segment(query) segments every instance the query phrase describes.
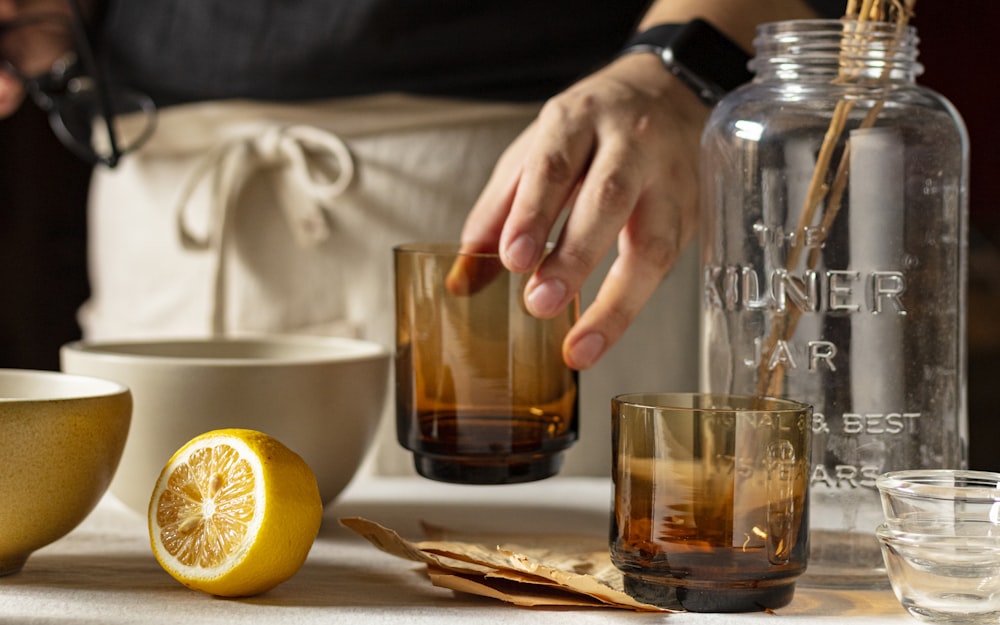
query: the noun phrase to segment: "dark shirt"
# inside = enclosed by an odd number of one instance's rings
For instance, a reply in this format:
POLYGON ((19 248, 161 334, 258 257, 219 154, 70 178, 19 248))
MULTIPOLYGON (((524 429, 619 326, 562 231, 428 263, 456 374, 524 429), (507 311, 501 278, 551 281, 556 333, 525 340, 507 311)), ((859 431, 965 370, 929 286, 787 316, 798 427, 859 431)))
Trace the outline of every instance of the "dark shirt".
POLYGON ((847 4, 847 0, 805 0, 808 5, 822 17, 829 18, 835 18, 842 17, 846 12, 847 4))
POLYGON ((643 0, 387 0, 109 0, 103 24, 103 54, 113 78, 152 95, 159 105, 214 99, 303 100, 389 92, 481 99, 522 101, 543 100, 610 60, 632 33, 650 1, 643 0))

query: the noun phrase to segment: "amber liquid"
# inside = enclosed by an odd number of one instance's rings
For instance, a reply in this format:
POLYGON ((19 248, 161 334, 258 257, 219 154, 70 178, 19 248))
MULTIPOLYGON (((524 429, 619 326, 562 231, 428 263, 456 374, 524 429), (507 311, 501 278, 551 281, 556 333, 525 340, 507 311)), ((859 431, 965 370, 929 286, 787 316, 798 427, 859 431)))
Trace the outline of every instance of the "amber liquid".
POLYGON ((567 370, 561 393, 548 401, 496 407, 482 406, 459 406, 430 397, 406 382, 415 379, 409 358, 397 358, 397 432, 400 444, 414 453, 415 466, 420 475, 441 481, 476 484, 523 482, 547 478, 558 472, 562 462, 562 453, 576 441, 578 433, 577 404, 577 372, 567 370))
MULTIPOLYGON (((786 605, 792 600, 795 580, 804 571, 808 549, 806 497, 793 503, 773 503, 771 515, 762 507, 740 510, 731 497, 721 496, 710 501, 693 501, 669 508, 657 502, 647 482, 646 496, 633 490, 630 509, 626 509, 618 502, 612 518, 612 559, 625 575, 625 589, 638 599, 652 604, 701 612, 740 612, 773 609, 786 605), (795 509, 794 516, 778 513, 777 509, 795 509)), ((639 492, 644 482, 637 482, 639 492)))

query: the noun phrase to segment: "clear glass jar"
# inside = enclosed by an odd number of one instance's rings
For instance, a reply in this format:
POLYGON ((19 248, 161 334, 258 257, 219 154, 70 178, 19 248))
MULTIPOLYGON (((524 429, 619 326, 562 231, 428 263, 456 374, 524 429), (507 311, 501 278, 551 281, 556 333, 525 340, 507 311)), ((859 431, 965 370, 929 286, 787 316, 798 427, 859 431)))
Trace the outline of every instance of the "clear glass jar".
POLYGON ((887 581, 874 529, 883 519, 874 478, 886 471, 917 468, 961 468, 967 462, 965 324, 967 234, 967 135, 958 113, 942 96, 918 85, 917 36, 914 27, 840 20, 806 20, 765 24, 758 28, 753 82, 731 93, 714 109, 702 138, 702 248, 703 302, 701 386, 704 392, 782 396, 814 405, 810 514, 811 559, 803 583, 820 586, 866 587, 887 581))

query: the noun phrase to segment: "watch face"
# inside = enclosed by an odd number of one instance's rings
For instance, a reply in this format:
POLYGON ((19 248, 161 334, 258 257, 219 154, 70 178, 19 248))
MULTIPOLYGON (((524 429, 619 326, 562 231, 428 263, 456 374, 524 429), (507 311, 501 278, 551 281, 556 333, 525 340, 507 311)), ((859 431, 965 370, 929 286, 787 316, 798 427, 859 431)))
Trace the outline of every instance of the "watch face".
POLYGON ((675 61, 716 95, 716 101, 720 99, 727 93, 752 80, 753 75, 748 68, 750 55, 706 21, 696 18, 678 36, 673 47, 673 56, 675 61))
POLYGON ((686 24, 661 24, 636 35, 626 48, 626 52, 653 52, 660 55, 666 67, 692 89, 706 104, 713 105, 730 91, 751 80, 753 75, 748 68, 750 55, 705 20, 696 19, 686 24))

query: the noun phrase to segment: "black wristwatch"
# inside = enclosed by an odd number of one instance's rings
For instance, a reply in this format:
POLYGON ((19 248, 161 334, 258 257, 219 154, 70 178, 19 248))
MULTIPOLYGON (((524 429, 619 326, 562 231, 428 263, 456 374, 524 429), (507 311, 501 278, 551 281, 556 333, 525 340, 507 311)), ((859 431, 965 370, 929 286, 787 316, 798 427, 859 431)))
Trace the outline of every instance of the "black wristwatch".
POLYGON ((703 102, 711 107, 729 92, 752 79, 752 74, 747 67, 750 57, 743 49, 705 20, 699 18, 685 24, 671 23, 657 25, 635 35, 623 49, 622 54, 648 52, 658 55, 666 68, 694 91, 703 102))

